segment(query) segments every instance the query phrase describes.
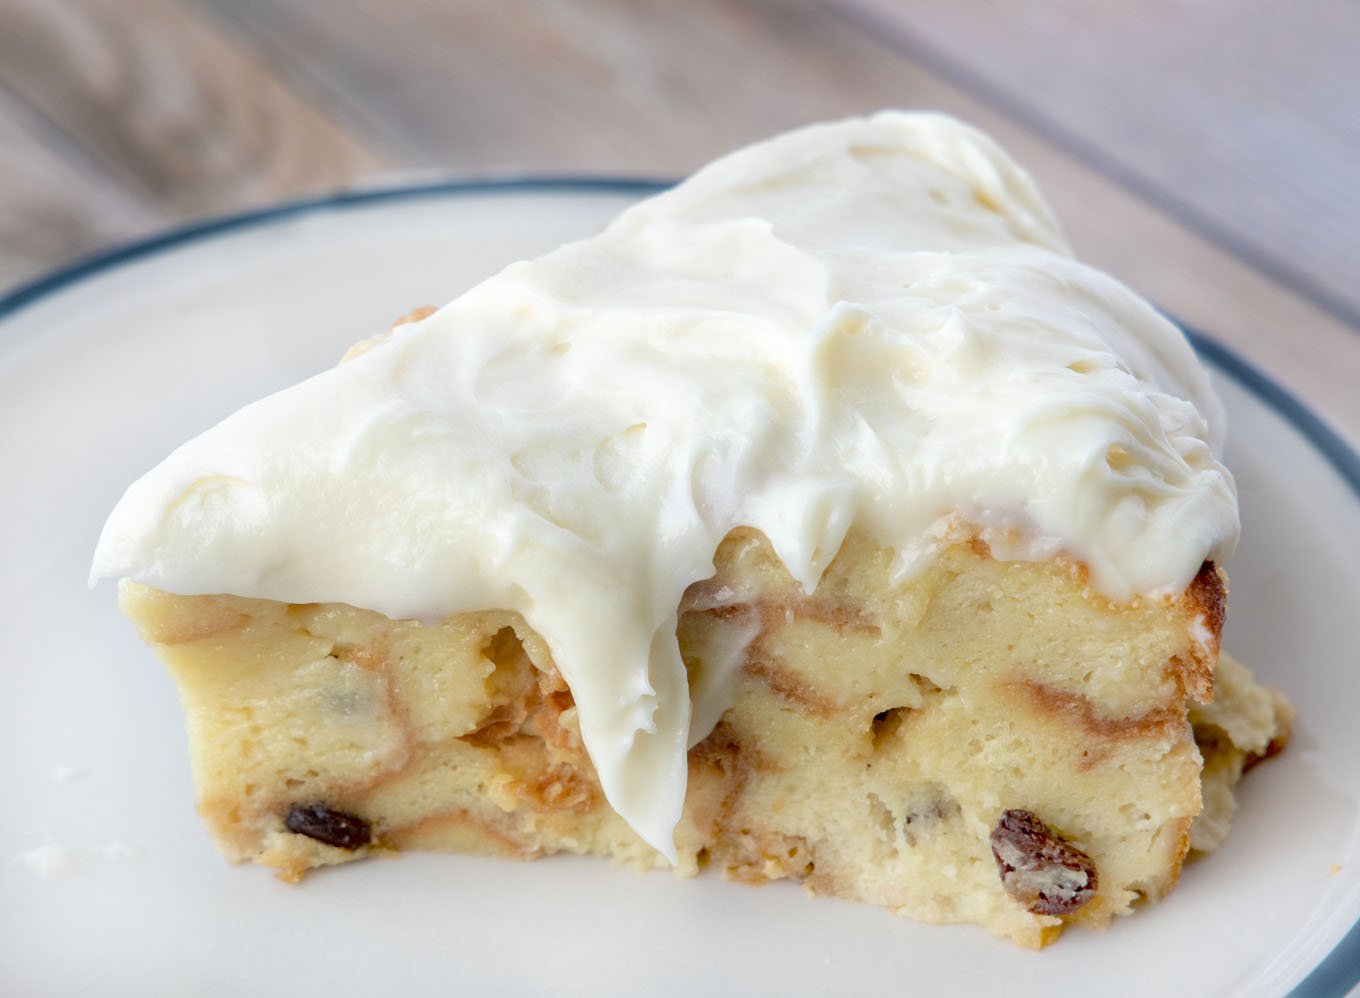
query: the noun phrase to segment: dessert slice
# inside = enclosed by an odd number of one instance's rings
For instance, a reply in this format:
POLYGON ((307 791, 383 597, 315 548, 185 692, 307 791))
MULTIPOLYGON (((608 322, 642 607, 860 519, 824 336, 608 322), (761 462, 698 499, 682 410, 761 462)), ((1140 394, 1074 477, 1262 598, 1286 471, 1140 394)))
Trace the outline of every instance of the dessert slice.
MULTIPOLYGON (((1001 562, 976 540, 953 543, 908 585, 891 583, 891 552, 855 536, 848 539, 811 597, 802 592, 758 533, 738 529, 719 547, 717 575, 685 594, 678 633, 692 684, 738 656, 730 707, 711 733, 688 753, 688 794, 676 841, 681 872, 711 865, 744 882, 800 877, 811 891, 874 902, 927 922, 976 922, 1028 946, 1043 945, 1068 922, 1102 925, 1142 897, 1159 897, 1172 887, 1190 844, 1209 850, 1222 838, 1243 761, 1267 754, 1288 728, 1283 703, 1225 658, 1212 708, 1191 703, 1208 699, 1216 643, 1202 644, 1203 629, 1222 619, 1223 580, 1210 564, 1179 597, 1112 607, 1069 561, 1001 562), (1202 780, 1213 812, 1200 817, 1202 780)), ((555 852, 593 853, 645 867, 665 862, 609 807, 580 736, 572 696, 542 639, 513 612, 463 613, 431 627, 337 604, 294 605, 238 597, 174 595, 125 581, 120 605, 171 668, 187 711, 200 811, 227 856, 276 866, 291 880, 313 866, 350 861, 378 850, 435 849, 531 858, 555 852)))
POLYGON ((1042 946, 1070 922, 1099 925, 1173 886, 1187 852, 1222 839, 1240 771, 1284 744, 1289 710, 1234 663, 1216 670, 1237 515, 1231 478, 1216 459, 1222 415, 1185 340, 1133 293, 1071 259, 1029 179, 983 136, 945 117, 891 113, 792 133, 716 162, 673 191, 632 208, 596 238, 510 268, 433 315, 417 315, 334 370, 249 407, 179 450, 130 489, 104 529, 94 574, 121 578, 120 605, 169 665, 186 708, 200 809, 227 856, 276 866, 288 877, 386 849, 473 850, 523 858, 568 851, 690 872, 710 864, 740 880, 798 877, 813 891, 869 901, 926 921, 977 923, 1025 945, 1042 946))

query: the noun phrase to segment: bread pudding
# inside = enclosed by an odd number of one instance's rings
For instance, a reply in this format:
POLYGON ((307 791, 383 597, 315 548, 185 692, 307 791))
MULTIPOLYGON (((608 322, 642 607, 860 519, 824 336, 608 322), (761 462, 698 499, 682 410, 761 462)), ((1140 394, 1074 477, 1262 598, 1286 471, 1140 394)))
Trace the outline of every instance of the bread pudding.
POLYGON ((796 877, 812 891, 866 901, 924 921, 976 923, 1026 946, 1043 946, 1069 924, 1101 925, 1172 888, 1190 848, 1212 850, 1226 832, 1241 771, 1284 746, 1289 707, 1220 652, 1229 558, 1239 529, 1232 478, 1218 461, 1223 415, 1190 348, 1174 327, 1118 282, 1074 260, 1030 179, 982 134, 941 115, 890 113, 796 131, 720 159, 674 189, 629 209, 598 236, 508 268, 438 311, 416 313, 333 369, 248 407, 184 446, 130 488, 103 531, 93 574, 121 579, 120 606, 170 667, 186 710, 200 811, 227 857, 276 867, 287 877, 383 851, 480 851, 522 859, 569 851, 692 873, 707 865, 748 883, 796 877))

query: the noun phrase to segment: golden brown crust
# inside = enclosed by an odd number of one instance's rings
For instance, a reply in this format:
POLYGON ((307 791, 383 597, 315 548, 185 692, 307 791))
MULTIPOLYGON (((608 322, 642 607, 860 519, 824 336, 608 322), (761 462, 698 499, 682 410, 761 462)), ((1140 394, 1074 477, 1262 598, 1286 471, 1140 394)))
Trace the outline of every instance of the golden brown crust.
POLYGON ((734 817, 737 805, 754 773, 767 765, 755 748, 741 745, 730 725, 721 720, 712 733, 689 752, 688 763, 691 790, 690 819, 705 843, 703 859, 725 870, 744 865, 743 851, 733 839, 730 831, 736 824, 734 817))
POLYGON ((1226 616, 1228 591, 1226 574, 1213 561, 1205 561, 1187 590, 1186 594, 1189 605, 1203 617, 1205 625, 1212 636, 1212 645, 1216 656, 1226 616))
POLYGON ((765 653, 757 640, 748 650, 743 667, 744 673, 758 679, 777 695, 812 715, 822 717, 832 716, 836 711, 835 703, 819 695, 813 687, 780 665, 777 660, 765 653))
POLYGON ((809 597, 804 599, 757 600, 755 605, 765 619, 798 619, 822 624, 838 631, 855 630, 877 631, 876 623, 858 608, 829 600, 809 597))
POLYGON ((1188 737, 1188 730, 1181 732, 1185 725, 1186 709, 1182 702, 1168 704, 1131 716, 1111 716, 1103 714, 1088 697, 1066 691, 1032 680, 1024 679, 1006 684, 1023 694, 1026 700, 1038 710, 1058 718, 1065 724, 1078 727, 1088 738, 1111 742, 1133 739, 1160 738, 1170 733, 1182 733, 1188 737))
POLYGON ((1228 589, 1226 573, 1211 561, 1205 561, 1180 601, 1190 619, 1199 621, 1205 637, 1205 643, 1192 642, 1189 655, 1174 660, 1185 695, 1201 703, 1210 703, 1213 697, 1214 673, 1220 652, 1222 633, 1226 618, 1228 589))

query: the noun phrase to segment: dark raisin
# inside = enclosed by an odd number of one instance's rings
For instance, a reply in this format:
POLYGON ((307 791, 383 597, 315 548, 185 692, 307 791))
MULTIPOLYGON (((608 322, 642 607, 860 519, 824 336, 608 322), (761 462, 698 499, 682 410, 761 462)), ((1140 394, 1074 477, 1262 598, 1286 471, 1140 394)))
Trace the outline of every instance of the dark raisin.
POLYGON ((1093 898, 1097 888, 1097 870, 1089 856, 1057 835, 1034 814, 1025 810, 1013 809, 1005 811, 990 834, 991 847, 999 869, 1003 886, 1008 895, 1034 914, 1060 916, 1075 912, 1093 898))
POLYGON ((289 831, 306 836, 328 845, 350 850, 358 849, 371 843, 372 837, 369 823, 361 818, 329 807, 323 803, 315 802, 291 807, 285 818, 285 825, 289 831))

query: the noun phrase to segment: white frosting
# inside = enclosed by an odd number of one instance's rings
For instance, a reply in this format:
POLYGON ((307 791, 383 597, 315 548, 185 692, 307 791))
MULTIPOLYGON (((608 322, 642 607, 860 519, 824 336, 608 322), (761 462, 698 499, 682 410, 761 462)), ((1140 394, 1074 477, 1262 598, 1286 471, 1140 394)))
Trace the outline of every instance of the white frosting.
POLYGON ((721 715, 727 682, 708 681, 693 712, 675 636, 678 603, 689 584, 711 576, 717 543, 738 524, 760 529, 794 577, 811 592, 852 524, 903 551, 902 572, 929 558, 942 519, 954 513, 990 531, 1011 558, 1067 552, 1088 564, 1094 585, 1114 598, 1181 590, 1208 556, 1222 561, 1234 546, 1238 527, 1233 481, 1217 460, 1222 413, 1188 344, 1166 320, 1118 282, 1073 260, 1031 180, 985 136, 945 116, 891 112, 799 130, 719 159, 673 190, 634 206, 596 237, 513 266, 350 362, 247 407, 179 449, 130 488, 109 519, 94 559, 93 577, 129 577, 176 593, 229 593, 294 602, 337 601, 422 620, 486 607, 518 610, 545 639, 578 704, 581 731, 611 805, 654 847, 670 856, 686 783, 685 752, 721 715))

